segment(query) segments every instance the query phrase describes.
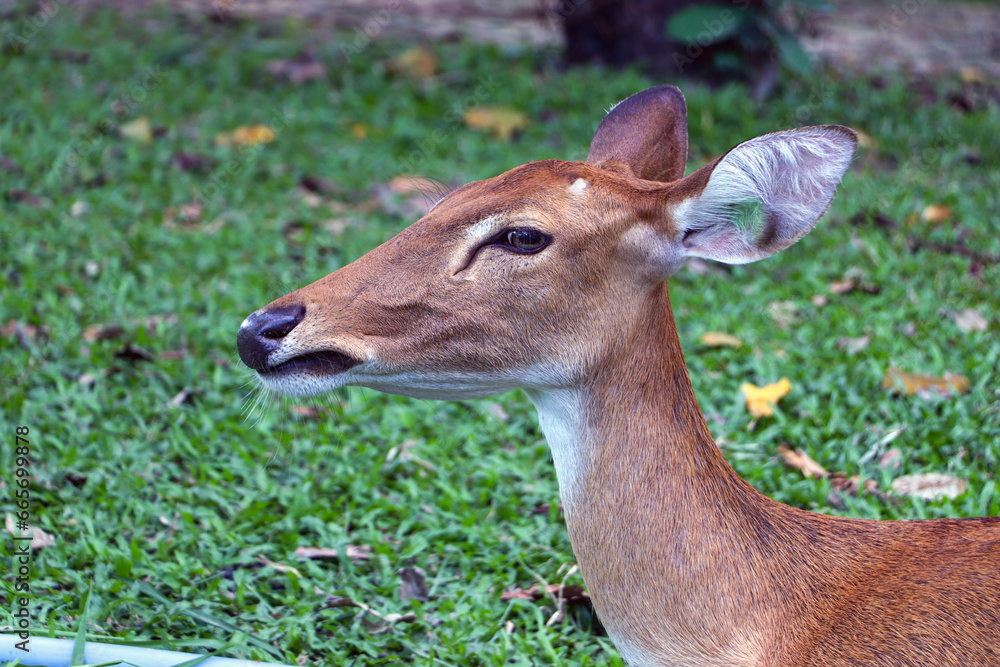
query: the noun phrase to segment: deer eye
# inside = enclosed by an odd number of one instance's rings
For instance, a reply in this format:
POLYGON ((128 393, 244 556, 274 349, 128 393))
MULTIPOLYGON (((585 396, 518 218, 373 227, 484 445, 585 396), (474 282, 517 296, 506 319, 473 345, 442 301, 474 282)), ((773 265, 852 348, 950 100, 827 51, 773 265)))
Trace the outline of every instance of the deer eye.
POLYGON ((530 228, 516 228, 507 230, 500 235, 496 242, 497 245, 501 245, 521 253, 534 253, 540 251, 551 241, 551 237, 536 229, 530 228))

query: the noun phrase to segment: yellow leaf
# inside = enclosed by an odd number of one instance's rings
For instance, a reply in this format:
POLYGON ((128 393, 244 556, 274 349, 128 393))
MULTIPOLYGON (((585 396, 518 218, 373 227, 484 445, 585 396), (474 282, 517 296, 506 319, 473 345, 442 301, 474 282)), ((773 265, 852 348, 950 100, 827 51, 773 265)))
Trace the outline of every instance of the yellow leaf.
POLYGON ((260 144, 266 144, 272 142, 275 137, 274 131, 267 126, 258 124, 250 126, 241 126, 228 133, 221 133, 216 136, 215 140, 218 145, 231 145, 248 146, 260 144))
POLYGON ((943 378, 916 373, 911 373, 895 368, 888 368, 881 385, 882 389, 906 395, 917 395, 925 398, 936 393, 944 398, 954 394, 965 393, 969 391, 970 385, 967 378, 958 374, 946 373, 943 378))
POLYGON ((939 204, 930 204, 921 212, 921 218, 923 221, 935 223, 948 220, 952 215, 952 211, 950 207, 939 204))
POLYGON ((709 347, 727 347, 738 348, 743 345, 742 340, 732 335, 722 332, 710 331, 702 334, 699 339, 700 343, 709 347))
POLYGON ((351 131, 353 138, 358 139, 365 139, 368 135, 368 128, 366 124, 360 123, 356 123, 351 126, 351 131))
POLYGON ((467 110, 464 115, 465 124, 470 128, 487 130, 491 131, 496 138, 504 140, 508 139, 516 132, 526 127, 530 122, 528 116, 514 108, 502 106, 481 106, 467 110))
POLYGON ((438 60, 436 56, 423 46, 416 46, 405 51, 388 61, 387 68, 392 73, 401 74, 420 79, 426 79, 436 74, 438 67, 438 60))
POLYGON ((864 147, 862 148, 870 149, 874 147, 875 143, 871 136, 864 132, 859 130, 855 130, 857 135, 858 141, 859 146, 864 147))
POLYGON ((766 417, 773 416, 775 404, 790 392, 793 387, 787 378, 783 378, 778 382, 759 387, 750 383, 741 384, 741 389, 744 394, 749 412, 755 417, 766 417))
POLYGON ((124 137, 144 143, 149 143, 152 139, 152 132, 148 117, 142 116, 132 121, 121 125, 118 132, 124 137))
POLYGON ((973 66, 963 66, 960 70, 960 78, 963 83, 985 84, 988 80, 982 70, 973 66))

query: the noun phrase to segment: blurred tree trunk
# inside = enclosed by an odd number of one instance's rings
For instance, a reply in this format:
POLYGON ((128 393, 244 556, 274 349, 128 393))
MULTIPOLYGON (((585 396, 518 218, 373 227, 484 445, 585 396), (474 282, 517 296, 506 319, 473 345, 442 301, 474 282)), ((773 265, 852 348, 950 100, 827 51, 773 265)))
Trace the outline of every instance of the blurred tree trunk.
MULTIPOLYGON (((689 75, 710 66, 711 58, 698 58, 693 71, 685 56, 690 45, 673 41, 667 34, 666 27, 670 18, 675 12, 694 4, 730 5, 734 12, 749 8, 760 9, 764 0, 734 0, 730 3, 718 0, 707 4, 704 0, 560 0, 566 46, 565 57, 567 65, 597 63, 618 67, 639 64, 652 73, 666 76, 689 75)), ((710 53, 715 50, 716 44, 704 50, 710 53)))
POLYGON ((565 17, 564 30, 566 45, 565 57, 568 65, 597 63, 620 67, 639 62, 656 73, 677 74, 671 54, 685 46, 676 43, 667 36, 665 28, 670 15, 698 0, 583 0, 565 17))

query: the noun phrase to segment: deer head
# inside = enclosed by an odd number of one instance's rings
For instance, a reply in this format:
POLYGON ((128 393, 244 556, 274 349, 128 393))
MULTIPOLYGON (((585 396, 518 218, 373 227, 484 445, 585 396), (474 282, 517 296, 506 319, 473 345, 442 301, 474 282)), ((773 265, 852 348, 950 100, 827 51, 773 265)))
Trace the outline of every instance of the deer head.
POLYGON ((792 244, 810 230, 826 210, 857 146, 854 131, 838 126, 819 126, 773 133, 743 143, 684 178, 687 149, 686 107, 679 89, 661 85, 635 95, 616 105, 599 125, 586 162, 547 160, 525 164, 491 179, 470 183, 445 196, 430 212, 394 238, 345 267, 254 312, 242 323, 237 340, 240 356, 268 388, 291 395, 311 395, 351 384, 409 396, 457 399, 485 396, 519 387, 541 390, 579 384, 607 357, 614 354, 638 320, 649 295, 691 256, 731 263, 753 262, 792 244))

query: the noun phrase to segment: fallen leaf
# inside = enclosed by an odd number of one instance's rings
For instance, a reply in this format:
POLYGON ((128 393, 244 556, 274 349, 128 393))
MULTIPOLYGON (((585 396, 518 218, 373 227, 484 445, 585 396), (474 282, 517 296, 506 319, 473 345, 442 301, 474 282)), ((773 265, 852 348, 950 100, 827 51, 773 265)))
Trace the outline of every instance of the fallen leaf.
MULTIPOLYGON (((337 559, 340 555, 338 550, 334 548, 299 546, 295 551, 295 555, 300 558, 313 559, 337 559)), ((371 558, 372 547, 365 545, 346 545, 345 549, 347 557, 353 560, 366 560, 371 558)))
POLYGON ((16 338, 21 346, 26 349, 30 349, 35 341, 49 341, 49 336, 48 327, 21 323, 16 320, 9 320, 7 325, 0 329, 0 335, 16 338))
POLYGON ((411 599, 415 599, 422 602, 426 602, 429 598, 429 590, 426 581, 426 574, 424 570, 418 567, 404 567, 397 572, 400 578, 400 587, 399 592, 401 601, 404 602, 411 599))
POLYGON ((303 418, 316 420, 320 418, 321 410, 318 406, 308 405, 292 405, 290 408, 291 412, 303 418))
POLYGON ((844 294, 852 292, 856 287, 855 281, 851 279, 845 279, 836 281, 830 283, 828 287, 829 291, 834 294, 844 294))
POLYGON ((15 203, 23 203, 31 206, 40 207, 48 207, 52 202, 47 198, 39 197, 28 191, 19 189, 9 189, 5 195, 8 200, 15 203))
POLYGON ((960 374, 946 373, 944 377, 940 377, 908 372, 895 368, 889 368, 883 378, 881 386, 883 390, 906 395, 915 395, 926 398, 936 395, 942 397, 948 397, 954 394, 968 393, 970 386, 968 379, 960 374))
POLYGON ((837 342, 838 349, 844 350, 851 356, 855 355, 866 348, 869 344, 872 336, 866 335, 855 338, 839 338, 837 342))
POLYGON ((924 473, 898 477, 891 483, 891 490, 896 494, 928 500, 933 500, 942 496, 953 500, 967 491, 967 480, 942 473, 924 473))
POLYGON ((432 472, 435 470, 435 466, 431 463, 414 454, 413 450, 417 448, 418 442, 414 440, 411 439, 403 441, 399 446, 391 448, 386 455, 385 465, 388 466, 398 459, 400 463, 412 462, 432 472))
POLYGON ((884 453, 878 460, 878 466, 883 468, 888 467, 894 469, 898 469, 902 462, 902 451, 897 448, 891 448, 884 453))
POLYGON ((519 110, 505 106, 479 106, 467 110, 464 115, 464 119, 467 126, 472 129, 479 129, 491 131, 496 139, 507 140, 517 132, 525 128, 530 122, 528 116, 519 110))
POLYGON ((790 392, 793 387, 787 378, 783 378, 778 382, 759 387, 751 383, 742 383, 741 388, 746 400, 748 411, 755 417, 766 417, 773 416, 775 404, 790 392))
POLYGON ((829 301, 828 296, 821 294, 817 294, 811 297, 811 302, 814 306, 818 307, 822 307, 826 305, 829 301))
POLYGON ((786 329, 798 318, 798 307, 794 301, 773 301, 768 304, 768 311, 776 326, 780 329, 786 329))
POLYGON ((843 496, 848 495, 856 497, 863 492, 881 497, 877 482, 872 479, 864 479, 858 474, 849 477, 844 473, 834 473, 830 479, 831 490, 828 496, 828 502, 839 510, 844 508, 843 496))
POLYGON ((204 154, 192 152, 178 152, 172 156, 171 161, 182 170, 189 172, 202 173, 210 171, 213 167, 214 163, 212 159, 204 154))
POLYGON ((974 309, 967 309, 962 311, 949 313, 950 317, 961 330, 966 333, 981 331, 986 331, 988 327, 988 321, 980 312, 974 309))
POLYGON ((946 221, 952 217, 952 208, 941 204, 931 204, 924 208, 920 216, 923 221, 934 223, 946 221))
POLYGON ((859 130, 855 129, 859 146, 868 149, 875 147, 875 143, 871 136, 864 132, 859 130))
POLYGON ((702 334, 699 339, 700 344, 710 347, 725 347, 738 348, 743 345, 743 341, 733 335, 721 332, 709 331, 702 334))
POLYGON ((328 196, 342 193, 343 188, 331 181, 318 176, 306 174, 299 178, 299 185, 304 189, 315 194, 328 196))
POLYGON ((258 124, 259 125, 243 126, 238 127, 231 132, 225 132, 217 134, 215 139, 216 145, 225 146, 248 146, 271 143, 275 138, 275 134, 273 130, 267 126, 258 124))
POLYGON ((180 391, 172 398, 166 402, 166 407, 172 408, 176 408, 188 401, 192 394, 192 392, 186 388, 180 391))
POLYGON ((14 515, 10 513, 6 514, 5 526, 7 531, 14 537, 31 537, 30 547, 33 549, 39 549, 54 546, 55 542, 54 537, 43 530, 39 527, 33 526, 23 530, 20 529, 14 515))
POLYGON ((982 70, 976 67, 967 65, 961 67, 959 73, 962 83, 984 84, 987 82, 987 78, 982 70))
POLYGON ((354 139, 359 140, 367 138, 368 134, 368 126, 363 123, 356 123, 351 125, 351 134, 354 139))
POLYGON ((149 143, 153 137, 153 133, 148 119, 145 115, 140 117, 132 121, 122 124, 119 128, 119 134, 126 138, 144 143, 149 143))
POLYGON ((85 214, 89 212, 90 208, 88 204, 81 200, 77 200, 71 205, 70 212, 71 217, 78 218, 85 214))
POLYGON ((154 361, 155 357, 149 352, 144 349, 129 342, 125 346, 114 353, 114 358, 124 359, 130 361, 154 361))
POLYGON ((257 562, 267 566, 272 567, 279 572, 290 572, 300 579, 302 578, 302 573, 290 565, 282 565, 281 563, 277 563, 262 554, 257 557, 257 562))
POLYGON ((96 342, 106 340, 111 340, 120 337, 125 331, 125 327, 117 323, 111 323, 107 324, 90 326, 85 329, 82 335, 83 339, 88 342, 96 342))
POLYGON ((277 79, 287 81, 295 85, 300 85, 308 81, 326 79, 327 71, 325 65, 321 62, 313 59, 309 56, 304 56, 294 60, 286 60, 278 59, 270 61, 265 65, 265 70, 277 79))
POLYGON ((590 599, 589 593, 581 586, 577 585, 550 584, 545 586, 535 584, 526 590, 518 589, 502 592, 501 601, 507 601, 514 599, 538 600, 547 597, 555 596, 557 600, 563 600, 570 603, 579 603, 590 599))
POLYGON ((820 478, 825 478, 829 477, 829 473, 819 464, 808 455, 803 449, 799 448, 794 451, 784 443, 777 447, 777 452, 781 455, 786 465, 801 471, 804 477, 810 478, 814 475, 820 478))
POLYGON ((325 607, 332 608, 359 607, 359 604, 350 598, 329 594, 328 594, 325 601, 325 607))
POLYGON ((386 64, 388 71, 395 74, 401 74, 415 78, 424 79, 434 76, 438 68, 438 58, 424 46, 415 46, 390 59, 386 64))

